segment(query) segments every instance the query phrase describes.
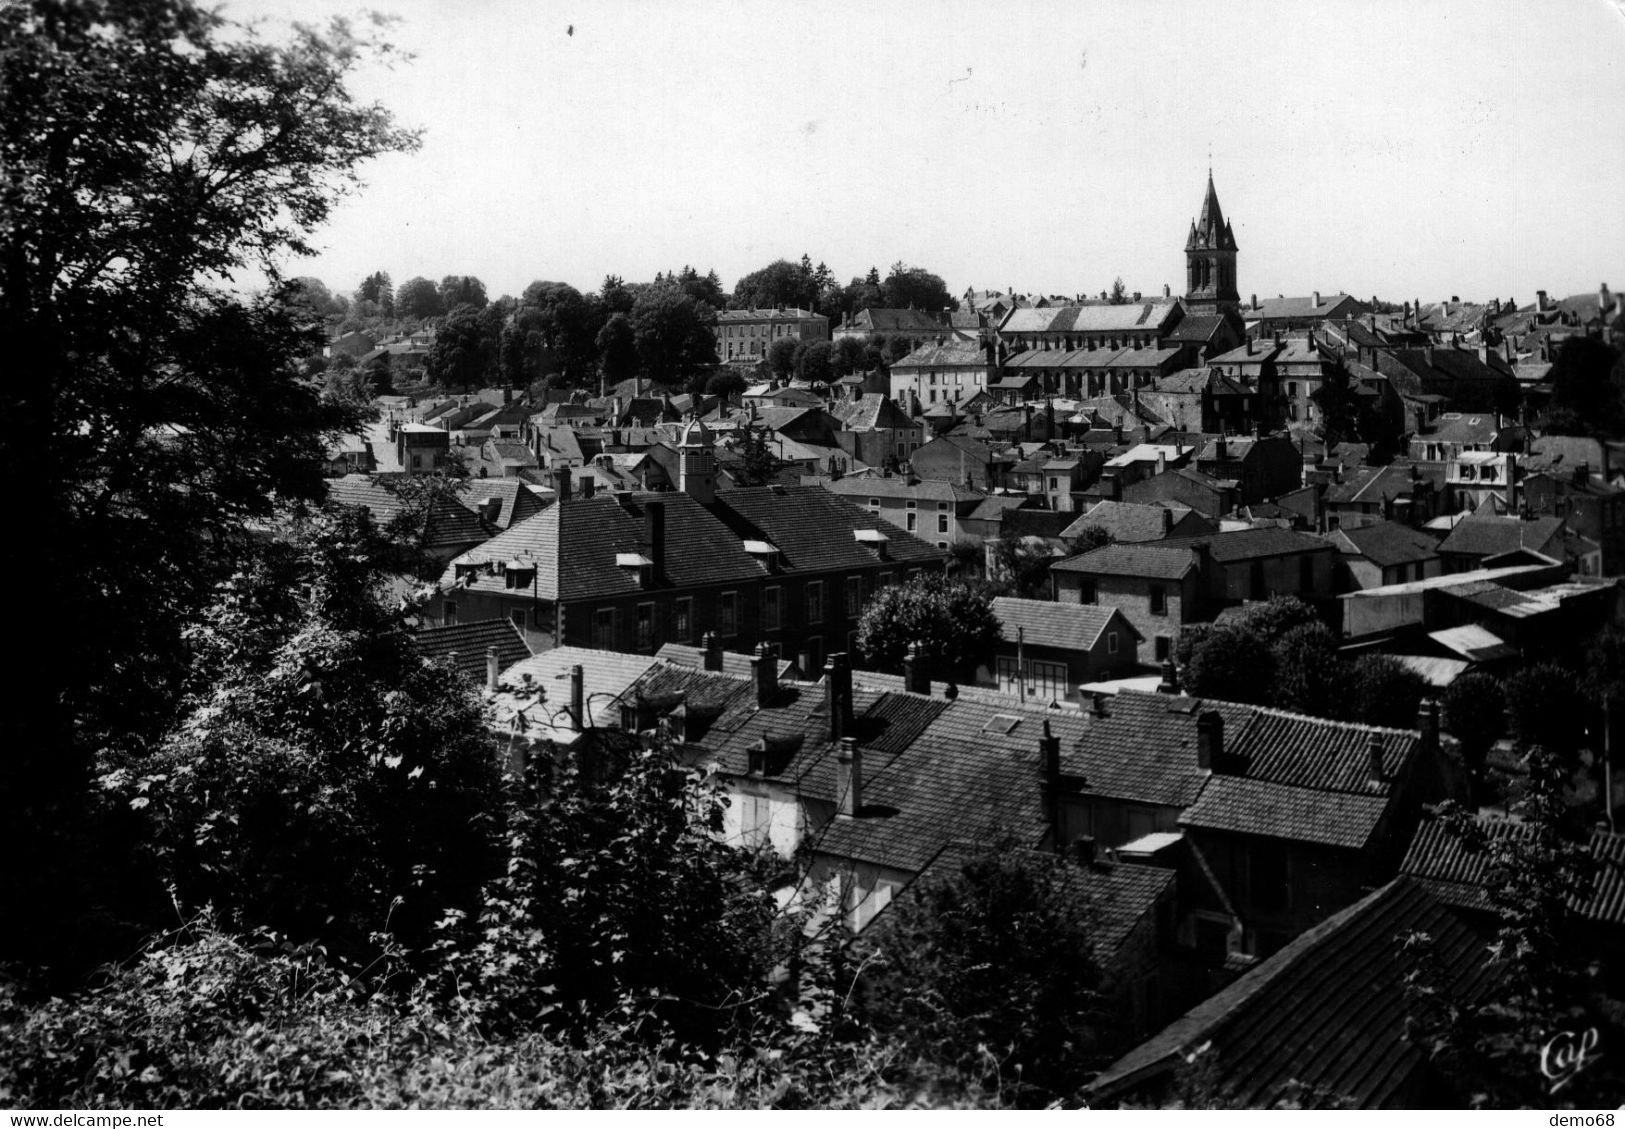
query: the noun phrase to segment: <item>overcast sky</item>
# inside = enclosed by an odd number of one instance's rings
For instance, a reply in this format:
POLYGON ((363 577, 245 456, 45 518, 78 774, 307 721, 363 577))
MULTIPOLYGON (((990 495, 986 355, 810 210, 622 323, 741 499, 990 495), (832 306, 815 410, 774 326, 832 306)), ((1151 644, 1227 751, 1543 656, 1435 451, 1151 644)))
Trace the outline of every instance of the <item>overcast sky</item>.
MULTIPOLYGON (((377 268, 401 282, 415 275, 477 274, 495 297, 544 278, 595 290, 607 272, 635 281, 686 265, 717 271, 725 286, 778 258, 824 260, 840 280, 901 261, 937 272, 957 295, 969 287, 1052 293, 1100 292, 1120 275, 1132 291, 1183 290, 1183 243, 1204 191, 1208 162, 1240 247, 1237 284, 1243 297, 1343 291, 1390 300, 1564 295, 1625 285, 1625 0, 1384 0, 1372 3, 973 2, 825 4, 589 0, 376 0, 369 7, 401 17, 393 36, 416 60, 355 84, 426 134, 422 150, 369 166, 366 190, 345 204, 318 240, 324 253, 293 268, 346 292, 377 268)), ((355 7, 318 0, 232 0, 228 14, 314 21, 355 7)))

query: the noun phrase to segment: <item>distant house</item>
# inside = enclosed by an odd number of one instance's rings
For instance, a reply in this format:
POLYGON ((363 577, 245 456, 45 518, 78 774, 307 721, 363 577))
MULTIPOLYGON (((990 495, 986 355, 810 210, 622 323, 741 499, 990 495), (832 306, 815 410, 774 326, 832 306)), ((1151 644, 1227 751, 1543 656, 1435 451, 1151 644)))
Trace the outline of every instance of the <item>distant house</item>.
POLYGON ((1327 538, 1338 548, 1338 591, 1364 589, 1422 579, 1442 574, 1443 564, 1439 552, 1439 539, 1432 534, 1397 522, 1386 521, 1370 525, 1338 529, 1327 534, 1327 538))
POLYGON ((830 405, 830 414, 839 422, 841 430, 834 433, 833 440, 859 461, 874 466, 906 463, 924 442, 924 427, 919 421, 909 416, 887 395, 870 393, 830 405))
POLYGON ((924 344, 891 365, 889 394, 893 401, 901 402, 911 396, 927 409, 944 405, 963 404, 986 390, 992 378, 993 367, 984 348, 975 342, 952 342, 943 344, 924 344))
POLYGON ((1278 332, 1310 329, 1325 320, 1342 320, 1362 316, 1370 311, 1365 304, 1347 294, 1323 295, 1317 291, 1307 297, 1279 297, 1260 302, 1255 294, 1240 312, 1249 332, 1256 336, 1265 336, 1278 332))
POLYGON ((949 311, 931 311, 908 308, 869 307, 847 317, 832 331, 832 339, 854 338, 865 341, 877 335, 884 335, 886 340, 906 340, 911 351, 929 343, 940 343, 943 339, 976 340, 975 331, 968 334, 956 330, 949 320, 949 311))
POLYGON ((1358 466, 1345 470, 1341 465, 1334 467, 1323 498, 1327 529, 1352 528, 1392 520, 1420 526, 1445 511, 1444 473, 1441 467, 1413 463, 1395 464, 1380 467, 1358 466))
POLYGON ((417 493, 405 488, 404 476, 347 475, 327 482, 328 500, 334 504, 363 509, 378 527, 426 554, 431 560, 446 561, 488 540, 497 530, 476 511, 447 494, 417 493))
POLYGON ((961 520, 971 515, 987 495, 952 482, 908 475, 887 477, 868 476, 821 480, 820 484, 829 491, 845 498, 895 526, 943 549, 962 541, 980 544, 981 538, 963 526, 961 520))
POLYGON ((978 682, 1041 704, 1058 701, 1081 701, 1080 684, 1124 676, 1136 672, 1142 635, 1115 607, 1060 605, 1050 601, 997 597, 992 608, 1002 627, 1002 638, 991 663, 979 672, 978 682))
POLYGON ((1103 501, 1094 505, 1063 531, 1062 537, 1068 539, 1079 537, 1088 529, 1099 529, 1117 543, 1156 541, 1171 537, 1186 537, 1218 532, 1218 525, 1189 507, 1176 503, 1158 504, 1103 501))
POLYGON ((926 442, 915 452, 910 461, 911 471, 922 478, 954 483, 986 493, 1005 486, 1010 471, 1016 460, 1006 452, 995 449, 987 443, 963 436, 943 435, 926 442))
POLYGON ((1249 436, 1218 436, 1205 443, 1195 459, 1196 470, 1217 480, 1235 483, 1237 503, 1252 504, 1293 491, 1302 484, 1302 457, 1286 435, 1254 435, 1249 436))
POLYGON ((1014 353, 1029 349, 1154 348, 1161 346, 1163 336, 1174 329, 1185 314, 1185 306, 1178 299, 1164 298, 1118 304, 1101 304, 1014 309, 1007 313, 997 328, 997 339, 1008 352, 1014 353))
POLYGON ((754 308, 719 311, 714 329, 716 356, 722 362, 763 358, 775 341, 784 340, 816 342, 830 340, 829 318, 811 311, 793 308, 754 308))
POLYGON ((1526 551, 1558 561, 1565 560, 1565 536, 1564 519, 1553 516, 1534 518, 1498 514, 1487 508, 1457 522, 1438 548, 1445 572, 1456 573, 1484 567, 1486 562, 1510 553, 1526 551))

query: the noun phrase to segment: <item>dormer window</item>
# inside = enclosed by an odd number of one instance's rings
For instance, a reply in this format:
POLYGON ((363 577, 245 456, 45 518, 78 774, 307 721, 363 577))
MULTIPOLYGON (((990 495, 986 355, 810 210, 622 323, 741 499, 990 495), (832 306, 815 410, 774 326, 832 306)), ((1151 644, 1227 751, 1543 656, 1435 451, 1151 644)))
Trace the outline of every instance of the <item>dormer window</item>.
POLYGON ((502 562, 501 569, 507 590, 519 590, 532 588, 537 576, 536 565, 532 562, 517 560, 502 562))
POLYGON ((780 552, 775 546, 768 542, 760 540, 748 539, 743 542, 743 550, 750 555, 769 573, 775 573, 779 570, 780 552))
POLYGON ((653 586, 653 561, 640 553, 616 553, 616 565, 634 579, 640 589, 647 589, 653 586))

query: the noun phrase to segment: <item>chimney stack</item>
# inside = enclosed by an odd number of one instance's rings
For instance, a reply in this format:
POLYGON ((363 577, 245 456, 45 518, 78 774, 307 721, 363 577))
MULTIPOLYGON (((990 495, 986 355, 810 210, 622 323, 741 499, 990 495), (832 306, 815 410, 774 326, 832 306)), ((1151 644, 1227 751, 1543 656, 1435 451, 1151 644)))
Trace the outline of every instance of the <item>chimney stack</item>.
POLYGON ((1094 718, 1104 718, 1108 715, 1106 705, 1107 695, 1103 692, 1096 692, 1092 694, 1090 713, 1094 718))
POLYGON ((570 710, 573 729, 578 732, 585 728, 585 708, 584 671, 581 664, 573 664, 570 670, 570 710))
POLYGON ((720 640, 715 632, 704 632, 701 640, 703 669, 712 672, 721 672, 723 665, 723 652, 720 640))
POLYGON ((1549 309, 1548 296, 1548 292, 1544 290, 1537 290, 1537 299, 1536 308, 1538 312, 1545 312, 1549 309))
POLYGON ((852 732, 853 725, 852 684, 851 670, 846 653, 840 652, 828 656, 824 669, 826 706, 829 712, 829 740, 838 741, 852 732))
POLYGON ((645 537, 648 543, 648 556, 652 563, 652 578, 657 584, 662 580, 664 573, 665 537, 664 502, 659 500, 645 501, 645 537))
POLYGON ((928 696, 930 692, 930 681, 921 668, 918 645, 910 642, 903 660, 904 691, 928 696))
POLYGON ((1196 722, 1197 732, 1197 760, 1198 768, 1205 773, 1221 771, 1220 766, 1224 753, 1224 723, 1222 715, 1213 710, 1208 710, 1199 715, 1196 722))
POLYGON ((1385 746, 1383 735, 1374 731, 1369 734, 1367 743, 1369 763, 1369 774, 1371 783, 1378 784, 1383 783, 1386 779, 1384 762, 1385 746))
POLYGON ((837 757, 836 786, 839 816, 855 817, 862 809, 862 755, 854 737, 841 737, 837 757))
POLYGON ((1172 510, 1164 506, 1162 509, 1162 529, 1164 537, 1169 536, 1172 532, 1174 523, 1172 510))
POLYGON ((499 690, 499 661, 497 648, 493 645, 486 648, 486 689, 493 694, 499 690))
POLYGON ((1161 679, 1157 688, 1158 693, 1168 695, 1177 695, 1179 691, 1179 683, 1177 670, 1171 657, 1161 663, 1161 679))
POLYGON ((758 708, 767 708, 777 695, 777 660, 766 643, 758 643, 750 659, 758 708))
POLYGON ((1432 699, 1425 699, 1419 704, 1418 715, 1418 728, 1420 732, 1422 746, 1425 751, 1437 750, 1439 745, 1440 717, 1439 703, 1432 699))
POLYGON ((1321 294, 1318 290, 1313 293, 1313 304, 1317 309, 1321 304, 1321 294))
POLYGON ((594 498, 596 486, 596 478, 589 474, 584 474, 580 481, 581 493, 582 500, 594 498))
POLYGON ((555 472, 555 488, 557 501, 562 502, 569 501, 571 497, 571 471, 569 465, 565 464, 558 467, 555 472))
POLYGON ((1058 852, 1063 851, 1060 743, 1060 739, 1052 733, 1050 723, 1046 718, 1043 724, 1042 735, 1039 742, 1040 761, 1044 777, 1045 800, 1049 818, 1054 849, 1058 852))

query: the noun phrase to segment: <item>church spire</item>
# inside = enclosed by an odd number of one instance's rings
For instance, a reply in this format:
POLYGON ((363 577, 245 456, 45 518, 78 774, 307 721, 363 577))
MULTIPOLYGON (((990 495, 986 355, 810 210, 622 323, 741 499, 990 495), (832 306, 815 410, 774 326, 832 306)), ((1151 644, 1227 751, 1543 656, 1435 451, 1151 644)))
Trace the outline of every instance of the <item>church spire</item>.
POLYGON ((1192 223, 1186 246, 1187 270, 1186 304, 1192 308, 1208 311, 1232 308, 1240 302, 1236 291, 1235 270, 1237 246, 1232 226, 1225 218, 1217 196, 1210 160, 1205 194, 1199 215, 1192 223))

